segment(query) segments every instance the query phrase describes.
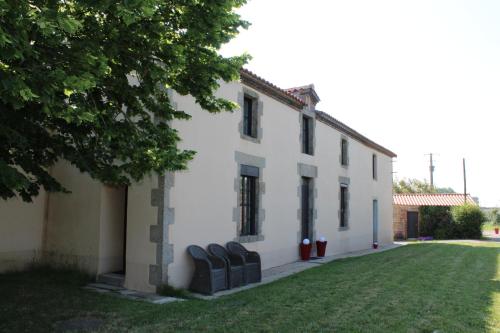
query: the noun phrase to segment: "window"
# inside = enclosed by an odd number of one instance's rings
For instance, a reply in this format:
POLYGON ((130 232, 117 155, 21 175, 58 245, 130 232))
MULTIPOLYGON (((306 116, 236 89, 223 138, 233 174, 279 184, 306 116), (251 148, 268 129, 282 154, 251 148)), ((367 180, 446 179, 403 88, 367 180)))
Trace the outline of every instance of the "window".
POLYGON ((302 152, 305 154, 313 155, 313 120, 312 118, 307 116, 303 116, 302 121, 302 152))
POLYGON ((374 180, 377 180, 377 158, 376 154, 373 154, 372 157, 372 176, 374 180))
POLYGON ((341 165, 343 166, 347 166, 348 164, 348 142, 346 138, 342 138, 341 141, 341 165))
POLYGON ((348 199, 348 189, 347 185, 341 184, 340 191, 340 228, 346 228, 347 226, 347 211, 348 207, 347 203, 348 199))
POLYGON ((255 99, 254 99, 246 95, 244 96, 243 125, 243 134, 253 138, 257 138, 257 121, 256 106, 255 99))
POLYGON ((241 229, 240 236, 258 235, 257 224, 257 218, 258 186, 259 169, 255 167, 243 165, 241 167, 241 195, 240 200, 241 222, 241 229))

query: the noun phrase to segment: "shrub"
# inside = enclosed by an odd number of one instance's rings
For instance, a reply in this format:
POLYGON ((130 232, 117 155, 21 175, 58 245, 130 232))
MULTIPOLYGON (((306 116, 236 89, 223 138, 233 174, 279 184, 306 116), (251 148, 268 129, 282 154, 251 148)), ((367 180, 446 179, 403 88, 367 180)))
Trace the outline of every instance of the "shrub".
POLYGON ((479 207, 474 205, 469 204, 465 204, 465 205, 453 207, 451 211, 453 219, 456 225, 456 237, 463 238, 480 239, 482 235, 481 226, 486 221, 486 217, 479 207))
POLYGON ((421 206, 419 210, 420 219, 419 228, 419 236, 423 237, 426 236, 431 236, 436 239, 445 239, 454 238, 454 229, 452 219, 450 212, 450 207, 438 206, 421 206))

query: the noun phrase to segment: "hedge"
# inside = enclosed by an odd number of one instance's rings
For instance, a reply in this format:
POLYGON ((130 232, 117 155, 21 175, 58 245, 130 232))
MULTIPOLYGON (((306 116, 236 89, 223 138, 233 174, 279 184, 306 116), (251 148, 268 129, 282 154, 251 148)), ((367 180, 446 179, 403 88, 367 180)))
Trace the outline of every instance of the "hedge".
POLYGON ((479 239, 482 235, 481 226, 486 220, 485 216, 478 206, 468 204, 454 207, 432 206, 421 206, 419 210, 420 215, 419 232, 419 236, 431 236, 436 239, 479 239))

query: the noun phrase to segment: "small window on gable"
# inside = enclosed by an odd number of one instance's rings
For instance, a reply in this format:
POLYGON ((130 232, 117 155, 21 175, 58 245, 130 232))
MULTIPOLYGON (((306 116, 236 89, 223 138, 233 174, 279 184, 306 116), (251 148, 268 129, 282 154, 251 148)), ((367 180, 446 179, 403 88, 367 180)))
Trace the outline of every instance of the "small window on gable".
POLYGON ((255 99, 247 95, 244 96, 243 119, 243 134, 253 138, 257 138, 257 104, 255 99))
POLYGON ((378 155, 374 154, 372 156, 372 176, 374 180, 377 180, 377 156, 378 155))
POLYGON ((341 165, 343 166, 347 166, 349 162, 348 155, 348 142, 346 138, 342 138, 341 141, 341 165))
POLYGON ((313 119, 310 117, 304 115, 302 119, 302 151, 304 154, 313 155, 313 139, 314 135, 313 130, 313 119))

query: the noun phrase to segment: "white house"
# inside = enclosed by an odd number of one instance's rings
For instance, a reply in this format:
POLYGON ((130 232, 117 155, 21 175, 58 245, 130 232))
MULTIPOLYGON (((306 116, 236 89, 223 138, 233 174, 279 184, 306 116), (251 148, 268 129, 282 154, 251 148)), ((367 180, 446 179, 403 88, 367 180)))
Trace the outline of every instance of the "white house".
POLYGON ((194 244, 202 246, 236 240, 261 254, 263 269, 299 260, 298 245, 303 238, 315 239, 324 236, 328 239, 327 255, 337 254, 369 248, 376 239, 380 244, 393 242, 392 209, 392 158, 396 155, 315 107, 319 99, 312 85, 283 90, 246 70, 242 70, 240 82, 223 83, 216 95, 238 103, 242 107, 231 113, 211 114, 201 109, 191 97, 172 92, 171 99, 175 107, 192 115, 191 121, 173 121, 182 139, 181 148, 198 152, 186 171, 152 177, 127 188, 113 188, 102 185, 65 163, 58 164, 51 171, 72 193, 43 193, 30 205, 15 199, 0 203, 0 271, 20 268, 37 258, 57 263, 73 264, 95 275, 111 272, 122 272, 126 288, 144 291, 155 291, 157 286, 166 283, 176 287, 188 287, 193 265, 186 252, 187 245, 194 244))

